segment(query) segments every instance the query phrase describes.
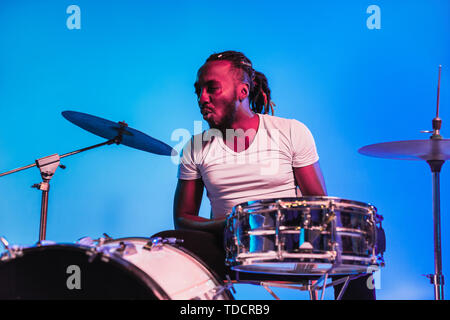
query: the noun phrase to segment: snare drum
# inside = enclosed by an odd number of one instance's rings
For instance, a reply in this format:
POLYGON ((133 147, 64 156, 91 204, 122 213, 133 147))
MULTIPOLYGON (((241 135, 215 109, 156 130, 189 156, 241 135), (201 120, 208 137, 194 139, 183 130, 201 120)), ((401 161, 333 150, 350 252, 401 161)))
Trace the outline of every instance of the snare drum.
POLYGON ((225 234, 226 261, 235 271, 285 275, 319 276, 326 273, 340 275, 373 272, 382 264, 382 253, 377 243, 380 234, 382 217, 378 215, 375 207, 365 203, 332 197, 315 197, 308 197, 252 201, 235 206, 227 218, 225 234))
POLYGON ((232 299, 231 293, 213 275, 206 266, 189 252, 177 246, 173 239, 147 238, 100 239, 97 244, 89 238, 85 238, 76 244, 48 244, 25 248, 11 247, 0 257, 0 299, 195 299, 207 300, 212 299, 232 299))

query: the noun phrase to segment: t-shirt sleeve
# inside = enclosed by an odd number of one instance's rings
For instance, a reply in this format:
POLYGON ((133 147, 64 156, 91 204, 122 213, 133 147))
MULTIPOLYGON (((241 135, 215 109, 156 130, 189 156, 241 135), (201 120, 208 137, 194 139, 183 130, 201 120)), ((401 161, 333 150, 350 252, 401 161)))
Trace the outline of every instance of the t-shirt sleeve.
POLYGON ((292 167, 302 167, 307 166, 313 164, 319 160, 319 157, 316 148, 315 142, 312 134, 308 128, 302 123, 294 119, 293 119, 291 123, 291 127, 290 131, 292 152, 292 167))
POLYGON ((195 159, 194 151, 192 147, 193 143, 193 139, 190 139, 187 143, 182 150, 180 157, 180 162, 178 168, 177 178, 184 180, 193 180, 201 178, 200 172, 196 164, 195 159))

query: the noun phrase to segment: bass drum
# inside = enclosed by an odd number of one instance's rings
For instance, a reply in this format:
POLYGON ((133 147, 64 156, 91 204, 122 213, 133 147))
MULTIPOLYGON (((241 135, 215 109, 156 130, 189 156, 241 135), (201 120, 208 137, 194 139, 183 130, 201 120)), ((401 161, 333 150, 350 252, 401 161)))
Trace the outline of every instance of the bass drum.
POLYGON ((207 269, 204 265, 188 252, 164 241, 163 239, 136 238, 125 238, 116 240, 102 240, 96 245, 86 245, 87 241, 75 244, 45 244, 26 248, 14 247, 10 248, 0 257, 0 299, 143 299, 158 300, 181 299, 232 299, 231 295, 207 269))

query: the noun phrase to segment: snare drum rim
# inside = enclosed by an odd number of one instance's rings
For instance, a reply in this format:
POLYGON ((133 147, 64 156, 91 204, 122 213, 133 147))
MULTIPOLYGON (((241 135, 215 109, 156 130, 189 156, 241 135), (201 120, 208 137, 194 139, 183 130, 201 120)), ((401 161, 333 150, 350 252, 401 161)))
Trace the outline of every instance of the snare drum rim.
MULTIPOLYGON (((170 246, 181 251, 191 257, 204 268, 210 278, 217 282, 217 285, 224 287, 225 285, 223 280, 217 275, 215 271, 210 268, 204 261, 192 252, 178 244, 171 244, 165 243, 164 245, 170 246)), ((125 242, 134 240, 141 241, 148 243, 152 238, 140 237, 122 237, 124 238, 110 239, 107 240, 103 243, 105 244, 123 241, 125 242)), ((235 300, 233 295, 231 293, 228 289, 223 292, 229 300, 235 300)))
MULTIPOLYGON (((170 298, 164 290, 149 276, 139 268, 130 262, 113 255, 109 255, 106 257, 110 260, 104 263, 111 263, 116 266, 125 271, 130 272, 138 278, 142 282, 151 289, 156 298, 166 300, 170 300, 170 298)), ((67 250, 86 253, 92 250, 94 247, 84 245, 68 243, 53 243, 46 245, 39 245, 21 248, 21 254, 9 259, 0 260, 0 266, 14 261, 26 257, 27 253, 40 252, 48 250, 69 249, 67 250)), ((101 256, 106 256, 101 252, 96 253, 92 253, 101 256)), ((85 259, 89 259, 87 255, 85 259)))
POLYGON ((232 211, 227 215, 230 216, 238 213, 238 207, 241 207, 244 211, 249 207, 257 205, 265 206, 271 204, 275 204, 279 201, 284 202, 300 202, 304 201, 307 205, 308 202, 317 201, 331 201, 335 203, 351 204, 365 208, 369 211, 372 211, 375 215, 377 212, 377 208, 369 203, 352 200, 331 196, 305 196, 301 197, 277 198, 264 199, 249 201, 238 204, 232 208, 232 211))

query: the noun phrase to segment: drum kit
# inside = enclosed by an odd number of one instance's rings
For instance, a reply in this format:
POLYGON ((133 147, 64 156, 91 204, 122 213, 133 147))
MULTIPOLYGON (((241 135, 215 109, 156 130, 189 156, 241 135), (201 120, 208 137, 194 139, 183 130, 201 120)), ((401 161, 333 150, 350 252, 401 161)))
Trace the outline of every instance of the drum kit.
MULTIPOLYGON (((249 283, 263 286, 273 297, 278 298, 269 286, 309 291, 311 299, 317 299, 318 292, 322 289, 322 300, 326 287, 343 284, 337 299, 341 298, 350 281, 378 270, 384 266, 385 237, 382 225, 383 218, 374 206, 366 203, 333 197, 315 196, 250 201, 237 205, 227 216, 224 234, 225 264, 238 273, 276 277, 302 278, 298 281, 255 281, 220 279, 211 268, 193 253, 184 248, 182 239, 154 237, 146 238, 135 237, 115 239, 105 234, 96 240, 86 236, 73 243, 56 243, 46 240, 46 229, 50 181, 58 167, 64 168, 59 159, 106 145, 121 144, 151 153, 168 156, 176 153, 170 146, 128 126, 125 122, 114 122, 80 112, 66 111, 61 114, 72 123, 107 140, 105 142, 61 155, 56 154, 38 159, 32 164, 0 174, 0 177, 36 166, 40 170, 42 182, 33 186, 42 191, 41 215, 38 244, 30 247, 10 245, 4 237, 0 238, 5 250, 0 256, 0 299, 134 299, 233 300, 234 283, 249 283)), ((428 276, 434 286, 436 299, 444 299, 444 277, 442 273, 440 210, 440 187, 439 174, 444 162, 450 158, 450 141, 440 135, 439 101, 440 67, 439 72, 437 114, 432 123, 431 139, 380 143, 363 147, 358 151, 365 155, 391 159, 427 161, 431 169, 433 180, 433 198, 435 273, 428 276)))

